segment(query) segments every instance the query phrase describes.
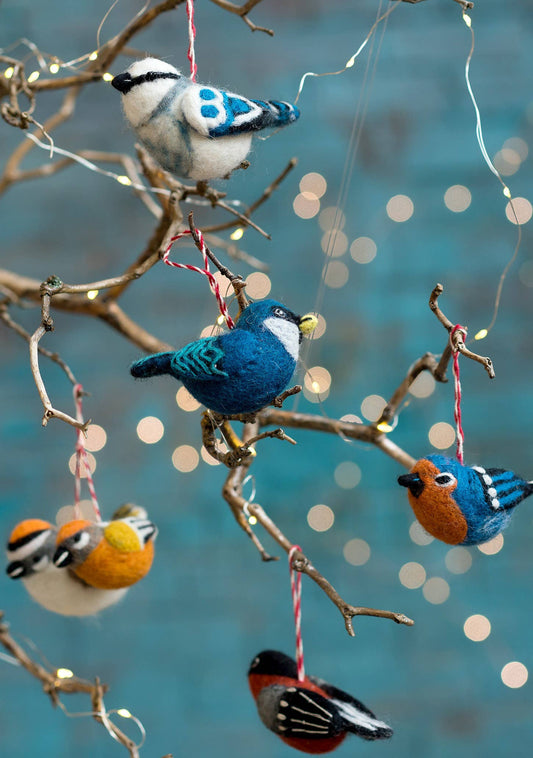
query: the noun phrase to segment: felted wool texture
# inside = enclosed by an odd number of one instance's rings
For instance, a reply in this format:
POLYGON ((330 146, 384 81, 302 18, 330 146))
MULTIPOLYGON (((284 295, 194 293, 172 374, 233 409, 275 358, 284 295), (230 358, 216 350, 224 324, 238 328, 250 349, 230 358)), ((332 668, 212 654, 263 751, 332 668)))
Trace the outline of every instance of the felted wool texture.
POLYGON ((280 101, 250 100, 242 96, 205 85, 197 84, 166 62, 153 58, 146 58, 131 65, 126 72, 115 77, 111 84, 121 92, 125 116, 145 147, 163 168, 179 176, 199 180, 205 180, 226 177, 244 161, 250 149, 253 132, 267 128, 284 126, 298 119, 299 111, 294 105, 280 101))
POLYGON ((485 469, 480 466, 467 467, 457 461, 441 455, 430 455, 416 463, 411 472, 419 474, 424 486, 423 490, 417 498, 409 492, 409 501, 421 523, 431 534, 450 544, 476 545, 490 540, 502 531, 510 521, 512 509, 525 498, 533 493, 533 485, 510 471, 502 469, 485 469), (435 476, 443 472, 448 472, 456 478, 457 482, 453 487, 438 487, 434 480, 435 476), (432 523, 437 517, 432 516, 432 511, 437 510, 443 517, 446 507, 449 514, 449 529, 440 520, 438 533, 432 531, 432 523), (450 541, 456 539, 460 532, 457 508, 468 527, 466 533, 459 543, 450 541))
POLYGON ((392 730, 365 706, 350 695, 320 679, 307 676, 299 682, 294 660, 277 651, 263 651, 254 659, 248 673, 249 685, 257 706, 259 715, 265 726, 275 733, 288 745, 305 753, 322 754, 336 749, 350 732, 368 740, 388 738, 392 735, 392 730), (302 711, 305 711, 305 718, 302 722, 302 711))
POLYGON ((150 570, 154 555, 154 546, 152 541, 148 542, 141 551, 133 552, 121 552, 113 547, 103 538, 99 544, 82 564, 74 568, 75 574, 88 584, 101 589, 117 589, 131 586, 145 576, 150 570))
POLYGON ((286 389, 294 372, 298 358, 301 333, 298 327, 299 318, 274 300, 263 300, 250 304, 242 313, 234 329, 228 333, 215 337, 202 339, 188 345, 176 352, 159 353, 137 362, 130 368, 134 377, 146 377, 167 373, 182 381, 187 390, 202 404, 218 413, 229 415, 254 412, 267 405, 286 389), (277 309, 283 310, 284 317, 275 316, 277 309))

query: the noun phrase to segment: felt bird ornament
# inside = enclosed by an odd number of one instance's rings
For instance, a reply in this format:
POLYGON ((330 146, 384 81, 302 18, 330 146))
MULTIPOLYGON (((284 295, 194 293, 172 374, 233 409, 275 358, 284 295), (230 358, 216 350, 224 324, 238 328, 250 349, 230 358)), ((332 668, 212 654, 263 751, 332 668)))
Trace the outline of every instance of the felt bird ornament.
POLYGON ((208 180, 227 176, 242 164, 250 149, 253 133, 269 127, 282 127, 299 118, 299 110, 288 102, 251 100, 236 94, 196 83, 169 64, 156 58, 146 58, 135 62, 125 72, 114 77, 111 83, 121 93, 125 116, 142 143, 163 168, 181 177, 199 180, 208 180))
POLYGON ((250 304, 242 312, 234 329, 222 335, 201 339, 187 345, 178 351, 158 353, 138 361, 131 366, 131 374, 138 379, 167 373, 183 382, 188 391, 201 403, 215 412, 225 415, 231 415, 255 412, 271 402, 285 390, 294 372, 299 355, 299 346, 303 335, 311 333, 317 324, 317 318, 311 314, 299 317, 275 300, 262 300, 250 304))
POLYGON ((408 488, 409 502, 420 524, 433 536, 448 544, 476 545, 492 539, 508 525, 512 511, 517 504, 533 493, 533 482, 525 481, 511 471, 493 468, 486 469, 480 466, 467 467, 455 460, 436 454, 417 461, 411 472, 398 478, 399 484, 408 488))
POLYGON ((287 744, 300 751, 313 754, 325 753, 336 749, 349 732, 368 740, 386 739, 393 735, 389 726, 379 719, 364 705, 350 695, 320 679, 308 676, 302 681, 297 680, 297 667, 295 661, 279 651, 266 650, 256 656, 252 662, 248 674, 249 685, 263 723, 287 744))
POLYGON ((86 616, 93 615, 118 602, 126 593, 127 589, 104 590, 89 586, 68 569, 62 569, 55 567, 52 560, 56 549, 56 527, 46 521, 39 519, 27 519, 18 524, 11 533, 7 548, 8 565, 6 571, 12 579, 20 579, 31 597, 47 610, 66 616, 86 616))
POLYGON ((58 532, 53 560, 56 567, 69 567, 76 575, 88 585, 107 590, 128 587, 143 578, 151 568, 154 554, 154 541, 158 531, 150 520, 131 517, 107 522, 93 522, 81 519, 75 520, 63 525, 58 532))

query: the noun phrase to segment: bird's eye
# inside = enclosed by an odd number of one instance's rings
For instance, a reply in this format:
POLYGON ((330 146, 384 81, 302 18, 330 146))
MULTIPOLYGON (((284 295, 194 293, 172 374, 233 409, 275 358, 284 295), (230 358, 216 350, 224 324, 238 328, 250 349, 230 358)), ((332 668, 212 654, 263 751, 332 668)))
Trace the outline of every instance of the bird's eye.
POLYGON ((274 315, 281 318, 287 318, 287 314, 285 310, 279 307, 275 307, 272 312, 273 312, 273 316, 274 315))
POLYGON ((90 540, 90 534, 86 531, 80 531, 73 536, 72 541, 74 545, 75 545, 77 549, 81 549, 85 547, 89 544, 90 540))
POLYGON ((73 536, 73 542, 77 544, 78 543, 80 542, 82 535, 83 534, 79 533, 73 536))
POLYGON ((445 472, 437 475, 434 480, 437 485, 443 487, 448 487, 452 485, 457 481, 455 477, 451 474, 447 472, 445 472))
POLYGON ((251 665, 251 668, 255 667, 259 664, 260 660, 260 658, 258 655, 253 661, 251 665))

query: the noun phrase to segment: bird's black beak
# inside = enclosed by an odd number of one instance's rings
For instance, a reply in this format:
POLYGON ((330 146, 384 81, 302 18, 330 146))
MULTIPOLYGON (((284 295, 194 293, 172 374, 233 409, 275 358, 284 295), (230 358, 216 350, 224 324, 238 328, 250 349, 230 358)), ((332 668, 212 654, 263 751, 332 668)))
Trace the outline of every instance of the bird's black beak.
POLYGON ((26 573, 26 569, 21 561, 12 561, 6 568, 6 573, 10 578, 15 579, 22 578, 26 573))
POLYGON ((61 568, 65 567, 69 565, 73 562, 73 556, 71 552, 65 548, 59 547, 56 551, 53 557, 53 562, 55 566, 61 568))
POLYGON ((116 89, 123 94, 127 94, 133 85, 132 77, 127 71, 114 77, 111 82, 112 86, 116 89))
POLYGON ((418 474, 414 473, 410 473, 398 477, 398 483, 402 486, 407 487, 412 495, 418 498, 423 491, 425 486, 418 474))

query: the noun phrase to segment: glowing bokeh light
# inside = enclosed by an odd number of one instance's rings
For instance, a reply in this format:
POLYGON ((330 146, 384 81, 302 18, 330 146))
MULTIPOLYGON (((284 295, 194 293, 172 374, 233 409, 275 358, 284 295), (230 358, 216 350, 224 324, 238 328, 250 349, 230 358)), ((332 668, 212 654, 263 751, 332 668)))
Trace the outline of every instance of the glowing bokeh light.
POLYGON ((187 412, 192 412, 200 408, 201 404, 192 396, 184 386, 183 386, 178 389, 176 396, 176 402, 178 406, 183 410, 187 412))
POLYGON ((467 618, 464 624, 463 628, 465 636, 470 640, 478 642, 487 639, 491 632, 491 625, 489 619, 480 614, 474 614, 467 618))
POLYGON ((460 546, 449 549, 445 557, 445 563, 448 570, 454 574, 462 574, 467 572, 471 568, 473 560, 471 552, 467 548, 460 546))
POLYGON ((510 176, 516 173, 520 167, 521 163, 521 159, 519 153, 515 150, 509 147, 504 147, 496 153, 493 158, 493 164, 502 176, 510 176))
POLYGON ((330 529, 334 522, 335 517, 333 511, 329 506, 322 504, 318 504, 311 507, 307 515, 307 520, 310 527, 314 530, 320 532, 326 531, 330 529))
POLYGON ((324 253, 333 258, 340 257, 345 254, 348 248, 348 239, 345 233, 340 230, 329 230, 324 233, 321 240, 321 248, 324 253))
POLYGON ((420 563, 414 562, 408 562, 401 567, 399 573, 399 578, 402 585, 409 589, 416 589, 421 587, 426 582, 426 570, 420 563))
POLYGON ((327 286, 333 289, 337 289, 342 287, 347 283, 349 276, 349 271, 347 266, 343 262, 332 260, 334 261, 329 261, 323 272, 324 281, 327 286))
POLYGON ((138 436, 141 441, 147 444, 154 444, 161 440, 164 434, 164 426, 159 418, 152 416, 148 416, 143 418, 138 422, 136 430, 138 436))
POLYGON ((494 555, 500 552, 503 547, 504 543, 504 538, 502 534, 498 534, 497 536, 490 540, 482 544, 477 546, 479 551, 486 555, 494 555))
POLYGON ((307 338, 312 340, 317 339, 323 336, 326 331, 327 325, 325 318, 320 314, 316 314, 318 321, 317 325, 311 334, 307 338))
POLYGON ((377 251, 377 245, 370 237, 360 237, 355 239, 354 239, 350 246, 350 254, 353 260, 361 264, 368 264, 376 257, 377 251))
POLYGON ((293 202, 293 209, 295 214, 302 219, 310 219, 317 215, 320 209, 320 200, 313 193, 307 192, 303 192, 296 196, 293 202))
POLYGON ((412 217, 414 210, 414 205, 412 200, 406 195, 399 194, 390 198, 386 206, 386 212, 390 219, 396 222, 401 223, 407 221, 412 217))
POLYGON ((503 149, 508 148, 514 150, 519 156, 521 161, 523 161, 527 158, 529 153, 529 149, 527 143, 522 138, 518 137, 511 137, 504 142, 503 149))
POLYGON ((330 389, 332 378, 330 372, 325 368, 321 366, 315 366, 309 369, 308 369, 304 378, 304 385, 308 390, 317 394, 321 394, 330 389))
MULTIPOLYGON (((94 474, 97 465, 95 457, 89 452, 87 452, 86 457, 89 468, 91 475, 94 474)), ((76 455, 75 453, 70 456, 68 464, 69 469, 72 475, 75 475, 76 467, 76 455)), ((80 478, 86 478, 87 476, 86 466, 84 461, 82 457, 80 468, 80 478)))
POLYGON ((472 198, 470 190, 466 187, 462 185, 453 185, 447 189, 444 195, 444 203, 449 210, 456 213, 464 212, 470 206, 472 198))
POLYGON ((183 473, 187 473, 193 471, 198 466, 200 458, 198 451, 190 445, 181 445, 175 449, 172 455, 172 464, 177 470, 183 473))
POLYGON ((87 434, 84 440, 84 445, 87 451, 94 452, 101 450, 106 444, 107 440, 107 435, 103 427, 96 424, 90 424, 87 429, 87 434))
POLYGON ((378 395, 369 395, 361 402, 361 411, 363 416, 370 421, 376 421, 380 418, 384 408, 387 404, 387 401, 382 397, 378 395))
POLYGON ((425 531, 418 521, 414 521, 411 525, 409 529, 409 535, 411 540, 416 544, 420 546, 425 546, 429 544, 434 541, 434 537, 425 531))
POLYGON ((343 554, 346 561, 353 566, 360 566, 365 564, 369 560, 371 553, 370 547, 366 541, 358 538, 355 538, 350 540, 344 545, 343 554))
POLYGON ((335 206, 325 208, 321 211, 318 219, 320 228, 324 231, 328 231, 334 228, 341 230, 345 227, 346 219, 345 215, 340 209, 335 206))
POLYGON ((321 198, 325 193, 327 189, 327 183, 325 179, 321 174, 314 172, 310 172, 303 176, 299 184, 299 188, 302 193, 307 192, 313 193, 317 198, 321 198))
MULTIPOLYGON (((216 466, 221 465, 219 461, 213 457, 211 455, 206 449, 204 445, 202 445, 200 452, 201 457, 204 462, 211 466, 216 466)), ((225 444, 219 444, 219 448, 220 448, 222 452, 227 452, 227 448, 225 444)))
POLYGON ((423 594, 425 599, 432 604, 442 604, 449 598, 450 592, 450 588, 448 582, 444 579, 440 577, 433 577, 426 581, 423 587, 423 594))
POLYGON ((425 398, 430 396, 434 391, 436 386, 436 382, 432 375, 426 371, 419 374, 409 388, 409 393, 418 398, 425 398))
POLYGON ((429 442, 437 449, 447 449, 454 443, 456 436, 455 430, 448 422, 438 422, 433 424, 428 433, 429 442))
POLYGON ((528 670, 524 664, 517 661, 507 663, 502 669, 501 674, 502 682, 508 687, 514 689, 522 687, 528 680, 528 670))
POLYGON ((334 479, 337 485, 343 489, 353 489, 360 483, 362 474, 360 467, 352 461, 344 461, 337 465, 334 472, 334 479))
POLYGON ((361 424, 363 423, 362 419, 358 416, 354 414, 344 414, 340 419, 340 421, 348 423, 354 423, 361 424))
POLYGON ((507 217, 510 222, 514 224, 518 223, 522 225, 526 224, 531 218, 533 214, 533 207, 530 201, 523 197, 517 197, 507 203, 505 211, 507 217))
POLYGON ((267 274, 260 272, 253 272, 246 277, 246 294, 255 299, 261 299, 267 297, 271 290, 272 282, 267 274))

